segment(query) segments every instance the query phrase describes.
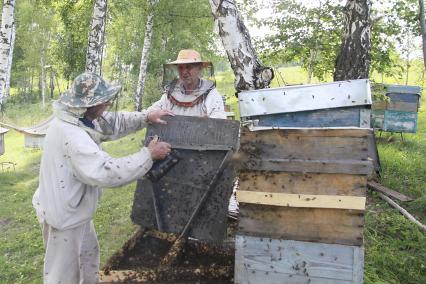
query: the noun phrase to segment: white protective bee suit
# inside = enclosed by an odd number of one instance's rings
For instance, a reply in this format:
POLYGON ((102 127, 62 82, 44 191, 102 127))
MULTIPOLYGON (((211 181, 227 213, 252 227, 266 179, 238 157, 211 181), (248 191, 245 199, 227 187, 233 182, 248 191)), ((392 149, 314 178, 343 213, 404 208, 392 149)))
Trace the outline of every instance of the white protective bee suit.
POLYGON ((182 84, 178 83, 169 89, 167 89, 165 94, 163 94, 159 101, 155 102, 152 106, 147 109, 148 112, 155 110, 165 109, 173 111, 173 113, 177 115, 207 117, 225 119, 227 118, 224 109, 224 105, 222 97, 218 92, 214 86, 214 83, 208 80, 200 79, 197 89, 193 91, 191 95, 187 95, 182 84))
POLYGON ((113 135, 103 135, 103 126, 111 124, 113 117, 112 113, 104 113, 105 121, 100 118, 94 121, 94 129, 85 126, 79 119, 85 108, 70 108, 60 103, 54 103, 55 118, 51 123, 44 141, 43 153, 40 167, 39 186, 33 197, 33 203, 38 219, 42 226, 44 244, 46 249, 44 270, 43 275, 44 283, 96 283, 98 278, 97 274, 99 269, 99 246, 92 219, 96 210, 102 187, 117 187, 131 182, 143 176, 151 167, 153 162, 149 150, 145 147, 136 153, 122 158, 114 158, 102 150, 100 145, 102 141, 117 139, 145 127, 147 123, 147 117, 146 112, 118 112, 114 124, 113 135))

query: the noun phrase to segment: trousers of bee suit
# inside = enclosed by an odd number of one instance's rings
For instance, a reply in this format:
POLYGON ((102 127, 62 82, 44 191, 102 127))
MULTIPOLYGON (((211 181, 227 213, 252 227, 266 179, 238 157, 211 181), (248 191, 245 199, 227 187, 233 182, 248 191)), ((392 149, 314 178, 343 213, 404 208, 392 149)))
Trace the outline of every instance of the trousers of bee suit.
POLYGON ((98 282, 98 275, 100 259, 99 249, 99 245, 94 226, 93 221, 91 220, 77 227, 66 230, 57 230, 45 222, 41 223, 44 243, 46 249, 44 267, 43 278, 45 284, 55 283, 68 284, 92 284, 98 282))

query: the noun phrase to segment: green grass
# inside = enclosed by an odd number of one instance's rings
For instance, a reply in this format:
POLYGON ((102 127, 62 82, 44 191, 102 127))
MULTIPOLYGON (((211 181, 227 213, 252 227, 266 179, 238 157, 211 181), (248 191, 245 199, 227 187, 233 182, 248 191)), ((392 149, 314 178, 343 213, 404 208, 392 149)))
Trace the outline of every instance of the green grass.
MULTIPOLYGON (((0 162, 10 161, 16 163, 16 169, 0 173, 0 259, 0 283, 42 283, 43 247, 40 230, 31 203, 32 196, 37 187, 39 166, 41 151, 25 149, 22 135, 11 130, 6 136, 6 153, 0 157, 0 162)), ((426 237, 417 227, 383 201, 373 192, 369 192, 369 202, 366 216, 365 237, 365 283, 424 283, 426 278, 426 237)), ((416 198, 416 201, 400 203, 422 222, 426 223, 426 96, 423 96, 419 115, 418 132, 414 134, 404 134, 404 142, 397 134, 390 139, 389 133, 383 133, 378 145, 382 168, 381 184, 416 198)), ((133 233, 137 229, 130 219, 135 183, 123 187, 105 190, 95 217, 95 223, 101 247, 101 263, 103 264, 133 233)), ((41 110, 40 104, 10 106, 6 111, 6 116, 12 122, 25 126, 37 123, 50 114, 50 105, 41 110)), ((141 131, 117 141, 105 143, 105 148, 112 156, 122 156, 138 150, 145 133, 141 131)), ((239 118, 239 113, 233 83, 234 78, 232 72, 228 71, 215 75, 219 92, 227 97, 227 102, 239 118)), ((297 67, 279 69, 287 84, 298 84, 306 82, 306 72, 297 67)), ((125 97, 120 103, 123 108, 130 109, 131 100, 125 97)), ((385 78, 386 83, 404 83, 393 78, 385 78)), ((409 84, 419 84, 419 78, 413 75, 409 84)), ((274 81, 272 86, 278 86, 278 82, 274 81)))

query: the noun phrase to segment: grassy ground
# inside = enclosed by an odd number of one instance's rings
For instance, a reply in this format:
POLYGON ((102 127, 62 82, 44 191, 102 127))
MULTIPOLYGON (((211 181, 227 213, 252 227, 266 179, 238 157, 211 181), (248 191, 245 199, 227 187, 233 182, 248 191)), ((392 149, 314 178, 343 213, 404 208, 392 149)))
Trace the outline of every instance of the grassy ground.
MULTIPOLYGON (((16 162, 15 170, 10 168, 0 172, 0 255, 0 283, 41 283, 43 256, 43 248, 40 230, 31 205, 31 198, 37 186, 39 165, 41 151, 23 148, 23 135, 11 130, 6 136, 6 153, 0 157, 0 162, 16 162)), ((369 204, 366 216, 365 239, 366 252, 365 259, 365 283, 426 283, 426 236, 414 225, 380 199, 375 193, 369 192, 369 204)), ((401 204, 425 224, 426 220, 426 119, 425 96, 423 96, 419 115, 418 132, 414 134, 404 134, 404 142, 397 135, 389 140, 389 134, 383 134, 378 144, 380 157, 383 170, 381 183, 389 187, 416 198, 414 201, 401 204)), ((95 222, 101 246, 101 262, 104 263, 132 234, 136 229, 129 219, 135 186, 134 183, 120 188, 106 189, 95 218, 95 222)), ((6 112, 7 118, 21 125, 31 125, 48 116, 51 108, 41 109, 39 105, 22 105, 18 107, 10 107, 6 112)), ((106 143, 105 148, 112 156, 121 156, 137 150, 144 135, 142 131, 117 141, 106 143)), ((237 99, 234 95, 232 72, 225 72, 217 76, 218 88, 227 98, 227 103, 231 104, 232 110, 238 115, 237 99)), ((279 69, 287 83, 294 84, 306 82, 306 73, 295 67, 279 69)), ((393 83, 402 83, 391 78, 393 83)), ((410 84, 419 84, 414 80, 410 84)))

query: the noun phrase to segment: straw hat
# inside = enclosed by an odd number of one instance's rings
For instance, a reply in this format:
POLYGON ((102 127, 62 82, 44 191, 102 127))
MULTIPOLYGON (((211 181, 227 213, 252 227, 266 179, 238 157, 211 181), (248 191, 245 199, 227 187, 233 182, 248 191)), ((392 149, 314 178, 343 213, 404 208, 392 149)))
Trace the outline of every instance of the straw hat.
POLYGON ((200 53, 194 50, 190 49, 184 49, 179 52, 176 60, 168 63, 165 65, 171 65, 188 64, 201 63, 204 67, 212 65, 213 64, 209 61, 205 61, 201 60, 201 56, 200 53))

